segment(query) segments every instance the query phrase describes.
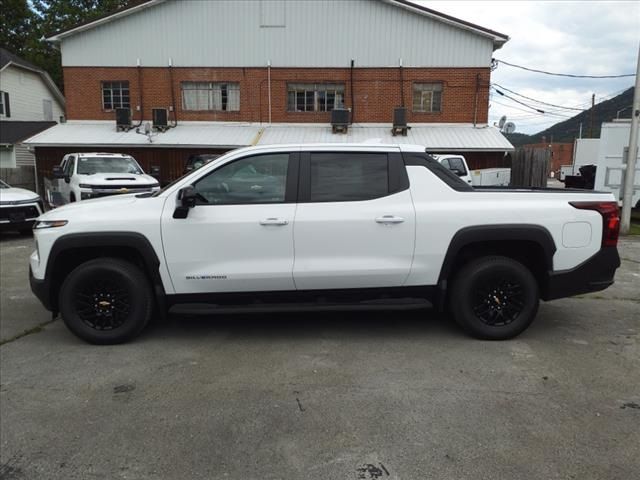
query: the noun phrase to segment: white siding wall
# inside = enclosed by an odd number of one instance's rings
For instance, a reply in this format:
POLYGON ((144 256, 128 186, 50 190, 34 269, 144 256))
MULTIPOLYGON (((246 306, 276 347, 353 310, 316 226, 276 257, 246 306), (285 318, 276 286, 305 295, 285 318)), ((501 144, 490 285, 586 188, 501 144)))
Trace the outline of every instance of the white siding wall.
POLYGON ((35 165, 35 157, 33 153, 29 152, 27 145, 19 144, 14 146, 14 150, 15 162, 16 166, 31 166, 35 165))
POLYGON ((143 66, 166 66, 171 57, 175 66, 219 66, 238 67, 265 66, 269 59, 274 67, 347 67, 353 58, 357 67, 382 67, 397 66, 401 57, 404 66, 437 67, 489 67, 493 49, 492 40, 480 35, 377 0, 315 0, 293 1, 221 0, 215 1, 169 0, 166 2, 66 38, 62 40, 62 62, 64 66, 135 66, 139 57, 143 66), (285 27, 277 26, 283 19, 285 27))
POLYGON ((14 153, 14 148, 12 147, 8 148, 3 146, 4 147, 0 147, 0 168, 6 169, 9 168, 16 168, 16 163, 14 153))
POLYGON ((0 118, 13 121, 44 121, 43 100, 47 99, 52 101, 53 109, 53 121, 59 121, 60 116, 64 114, 62 106, 53 95, 39 74, 10 65, 0 72, 0 90, 9 93, 10 113, 10 118, 6 118, 3 114, 0 118))

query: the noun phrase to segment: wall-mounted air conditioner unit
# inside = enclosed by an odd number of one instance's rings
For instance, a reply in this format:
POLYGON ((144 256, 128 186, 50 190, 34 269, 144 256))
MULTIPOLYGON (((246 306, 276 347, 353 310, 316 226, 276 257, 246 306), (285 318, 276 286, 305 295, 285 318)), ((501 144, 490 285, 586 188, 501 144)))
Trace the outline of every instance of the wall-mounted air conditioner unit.
POLYGON ((127 131, 131 129, 131 110, 128 108, 115 108, 116 126, 116 131, 127 131))
POLYGON ((331 115, 332 133, 347 133, 348 128, 350 121, 350 110, 337 108, 331 111, 331 115))
POLYGON ((165 131, 169 128, 168 123, 168 110, 165 108, 152 108, 153 127, 157 130, 161 131, 165 131))
POLYGON ((393 126, 391 131, 393 136, 400 134, 406 136, 409 128, 407 124, 407 111, 406 107, 395 107, 393 115, 393 126))

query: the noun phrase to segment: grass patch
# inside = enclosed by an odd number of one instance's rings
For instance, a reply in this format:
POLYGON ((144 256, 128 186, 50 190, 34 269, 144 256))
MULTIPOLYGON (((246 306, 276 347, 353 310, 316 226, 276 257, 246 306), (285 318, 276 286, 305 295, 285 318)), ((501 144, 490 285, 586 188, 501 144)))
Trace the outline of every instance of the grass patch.
POLYGON ((640 235, 640 223, 631 223, 630 226, 629 235, 640 235))
POLYGON ((30 329, 24 331, 14 336, 1 341, 0 342, 0 346, 1 346, 19 339, 28 335, 38 333, 42 331, 46 325, 53 323, 57 318, 53 319, 38 325, 30 329))

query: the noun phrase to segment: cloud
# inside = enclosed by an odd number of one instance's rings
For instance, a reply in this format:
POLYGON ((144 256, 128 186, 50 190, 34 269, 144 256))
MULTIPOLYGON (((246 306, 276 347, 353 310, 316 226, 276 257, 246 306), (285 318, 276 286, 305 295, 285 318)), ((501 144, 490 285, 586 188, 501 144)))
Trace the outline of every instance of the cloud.
MULTIPOLYGON (((511 39, 504 47, 494 53, 494 57, 512 63, 546 71, 587 75, 605 75, 635 73, 640 37, 640 2, 628 1, 568 1, 564 2, 494 1, 437 1, 413 0, 427 7, 509 35, 511 39)), ((550 103, 570 107, 589 108, 592 93, 596 93, 596 103, 634 85, 633 77, 618 79, 579 79, 556 77, 524 71, 501 64, 492 74, 492 81, 524 95, 550 103)), ((491 100, 490 121, 495 122, 503 115, 507 115, 523 133, 535 133, 579 112, 541 107, 549 112, 543 115, 494 93, 491 100)))

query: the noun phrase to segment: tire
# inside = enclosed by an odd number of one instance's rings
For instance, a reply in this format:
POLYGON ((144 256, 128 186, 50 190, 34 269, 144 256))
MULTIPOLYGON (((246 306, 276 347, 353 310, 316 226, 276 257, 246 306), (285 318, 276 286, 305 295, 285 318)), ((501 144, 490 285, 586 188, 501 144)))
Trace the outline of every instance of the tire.
POLYGON ((539 290, 537 282, 530 270, 519 262, 508 257, 496 256, 489 256, 477 259, 463 266, 455 275, 449 297, 449 306, 454 319, 463 329, 476 338, 488 340, 503 340, 515 337, 524 331, 532 322, 537 314, 539 303, 539 290))
POLYGON ((142 271, 132 263, 116 258, 105 257, 89 261, 78 266, 67 276, 61 288, 59 298, 59 307, 64 323, 75 335, 90 343, 97 344, 116 344, 128 341, 139 335, 149 322, 154 305, 153 295, 150 283, 142 271))
POLYGON ((70 196, 70 203, 72 203, 76 202, 75 194, 71 193, 70 196))

